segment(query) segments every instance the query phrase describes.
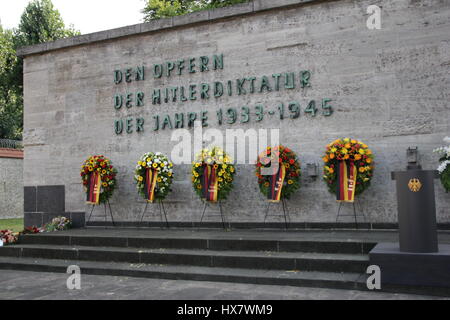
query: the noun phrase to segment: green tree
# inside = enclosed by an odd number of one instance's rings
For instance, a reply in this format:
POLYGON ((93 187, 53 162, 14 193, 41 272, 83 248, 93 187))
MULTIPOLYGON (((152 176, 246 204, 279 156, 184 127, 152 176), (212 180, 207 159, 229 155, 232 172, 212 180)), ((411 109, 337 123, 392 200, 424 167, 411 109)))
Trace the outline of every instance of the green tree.
POLYGON ((146 4, 142 12, 144 15, 144 21, 148 22, 149 21, 156 19, 171 17, 185 14, 208 9, 219 8, 241 3, 247 2, 252 0, 147 0, 146 4))
POLYGON ((73 28, 73 26, 66 27, 62 18, 58 10, 54 8, 53 3, 49 0, 34 0, 29 3, 22 14, 19 26, 16 32, 16 45, 19 46, 30 45, 57 40, 58 39, 79 35, 80 33, 73 28))
POLYGON ((52 41, 62 38, 78 35, 81 33, 75 30, 72 26, 66 27, 62 18, 58 10, 54 8, 51 0, 34 0, 29 3, 22 14, 18 28, 12 31, 0 29, 0 134, 0 138, 21 139, 23 124, 23 59, 16 57, 16 49, 22 46, 32 45, 40 43, 52 41))
POLYGON ((17 85, 16 67, 18 60, 14 47, 14 36, 12 30, 4 30, 0 24, 0 138, 16 139, 20 139, 22 130, 23 120, 23 107, 22 90, 17 85))
POLYGON ((180 15, 186 13, 186 8, 182 6, 182 0, 167 1, 165 0, 149 0, 146 5, 142 12, 145 14, 144 20, 147 21, 180 15))
MULTIPOLYGON (((73 26, 66 27, 62 18, 58 10, 54 8, 51 0, 32 0, 27 6, 22 14, 19 26, 15 33, 14 39, 15 44, 15 48, 47 42, 54 41, 58 39, 79 35, 81 33, 74 29, 73 26)), ((23 87, 23 62, 20 57, 16 65, 15 72, 16 85, 23 87)))

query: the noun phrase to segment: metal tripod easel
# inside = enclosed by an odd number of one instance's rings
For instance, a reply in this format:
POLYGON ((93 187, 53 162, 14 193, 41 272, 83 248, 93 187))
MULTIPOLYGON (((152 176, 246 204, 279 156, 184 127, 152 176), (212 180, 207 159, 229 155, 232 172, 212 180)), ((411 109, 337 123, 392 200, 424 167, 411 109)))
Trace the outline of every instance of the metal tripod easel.
MULTIPOLYGON (((164 215, 165 220, 166 224, 166 227, 169 228, 169 225, 165 208, 162 200, 158 200, 158 204, 161 221, 162 223, 163 221, 163 213, 164 215)), ((141 224, 143 220, 149 204, 149 202, 146 202, 146 205, 144 210, 142 214, 141 221, 140 220, 141 224)))
POLYGON ((358 201, 359 210, 360 214, 357 214, 356 209, 356 202, 357 204, 356 198, 354 202, 352 202, 353 210, 353 214, 347 214, 341 215, 340 213, 343 203, 344 202, 340 202, 339 205, 338 211, 336 217, 336 222, 338 222, 339 217, 342 217, 347 216, 354 217, 356 228, 358 228, 358 225, 357 216, 359 216, 363 217, 365 223, 367 220, 362 208, 361 204, 358 201))
POLYGON ((271 216, 272 217, 284 217, 285 223, 285 227, 287 230, 290 222, 290 218, 288 209, 287 204, 285 199, 284 198, 281 200, 283 211, 283 215, 269 215, 269 213, 270 205, 274 202, 268 202, 268 203, 265 216, 264 219, 264 225, 266 222, 267 217, 271 216))
MULTIPOLYGON (((115 224, 111 208, 109 200, 108 199, 106 203, 104 203, 104 208, 105 214, 104 216, 105 220, 105 224, 107 221, 107 206, 108 204, 109 212, 111 217, 112 225, 115 226, 115 224)), ((93 204, 90 213, 87 223, 89 223, 95 207, 97 205, 93 204)))
MULTIPOLYGON (((226 229, 226 217, 223 211, 221 201, 216 202, 218 203, 220 212, 220 215, 209 215, 212 216, 219 216, 221 217, 223 229, 227 230, 226 229)), ((205 215, 206 209, 208 205, 208 201, 204 200, 204 205, 202 215, 200 222, 200 224, 201 224, 205 215)), ((229 221, 228 220, 228 225, 229 229, 231 229, 231 225, 229 221)))

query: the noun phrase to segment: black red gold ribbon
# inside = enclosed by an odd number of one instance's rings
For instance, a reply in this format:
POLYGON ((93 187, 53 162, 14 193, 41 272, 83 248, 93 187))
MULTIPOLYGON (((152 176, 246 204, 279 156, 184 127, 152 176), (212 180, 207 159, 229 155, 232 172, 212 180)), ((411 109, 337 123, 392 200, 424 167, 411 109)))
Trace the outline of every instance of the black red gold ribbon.
POLYGON ((157 180, 158 173, 157 170, 147 168, 146 171, 144 186, 144 190, 147 202, 154 202, 155 191, 157 180))
POLYGON ((88 179, 87 190, 87 202, 88 204, 97 205, 99 204, 101 188, 101 177, 99 172, 95 171, 90 174, 90 175, 88 179))
POLYGON ((281 199, 282 189, 286 174, 286 169, 284 165, 280 163, 277 173, 276 173, 269 178, 269 185, 268 200, 271 202, 279 202, 281 199))
POLYGON ((338 165, 337 175, 338 183, 336 190, 337 201, 350 202, 354 202, 356 183, 357 169, 353 162, 340 161, 338 165))
POLYGON ((202 191, 203 197, 206 201, 217 202, 218 198, 218 186, 217 169, 212 165, 203 164, 202 187, 202 191))

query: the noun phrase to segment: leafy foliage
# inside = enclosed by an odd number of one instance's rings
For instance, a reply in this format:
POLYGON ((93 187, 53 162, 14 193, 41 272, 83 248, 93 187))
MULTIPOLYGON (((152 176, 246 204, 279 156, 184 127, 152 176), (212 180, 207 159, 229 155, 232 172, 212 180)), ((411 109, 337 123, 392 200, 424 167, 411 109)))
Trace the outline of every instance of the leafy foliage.
POLYGON ((194 12, 216 8, 220 8, 236 4, 248 2, 251 0, 147 0, 146 5, 142 11, 145 15, 144 20, 147 22, 155 19, 166 18, 185 14, 194 12))
POLYGON ((16 49, 22 46, 31 45, 55 40, 80 34, 80 32, 75 30, 72 26, 66 28, 58 10, 54 8, 51 0, 34 0, 29 3, 22 14, 19 26, 16 30, 4 30, 0 25, 0 138, 13 139, 21 139, 23 124, 23 59, 16 57, 16 49))
POLYGON ((448 192, 450 191, 450 166, 447 166, 445 170, 440 174, 440 179, 443 186, 447 193, 448 192))
POLYGON ((54 8, 51 0, 34 0, 28 4, 21 17, 19 27, 16 33, 16 44, 20 46, 29 45, 52 41, 63 38, 74 36, 80 34, 79 31, 77 31, 71 26, 67 29, 58 10, 54 8))
POLYGON ((23 106, 22 91, 21 87, 17 86, 17 69, 18 59, 15 52, 14 45, 14 36, 12 30, 4 30, 0 25, 0 138, 16 139, 20 138, 23 122, 23 106))
POLYGON ((449 143, 449 145, 447 146, 441 147, 434 150, 435 153, 441 154, 441 156, 439 160, 440 164, 437 169, 440 175, 440 179, 443 186, 447 193, 448 191, 449 193, 450 189, 450 137, 447 137, 443 140, 449 143))

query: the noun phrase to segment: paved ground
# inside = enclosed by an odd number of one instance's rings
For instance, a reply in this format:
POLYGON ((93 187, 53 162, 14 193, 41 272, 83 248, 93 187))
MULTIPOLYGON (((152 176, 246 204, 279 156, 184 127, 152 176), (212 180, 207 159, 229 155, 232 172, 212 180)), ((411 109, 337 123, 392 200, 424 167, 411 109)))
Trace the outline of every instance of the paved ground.
POLYGON ((185 300, 202 300, 206 299, 217 300, 250 300, 254 299, 267 300, 316 300, 320 299, 361 300, 371 299, 376 300, 382 299, 395 300, 426 299, 440 299, 436 297, 414 295, 327 289, 289 287, 285 286, 272 286, 226 283, 148 279, 121 277, 82 275, 81 282, 81 290, 68 290, 66 286, 67 274, 45 273, 16 271, 0 270, 0 299, 24 299, 28 300, 55 299, 70 300, 74 299, 93 300, 114 299, 185 300))

